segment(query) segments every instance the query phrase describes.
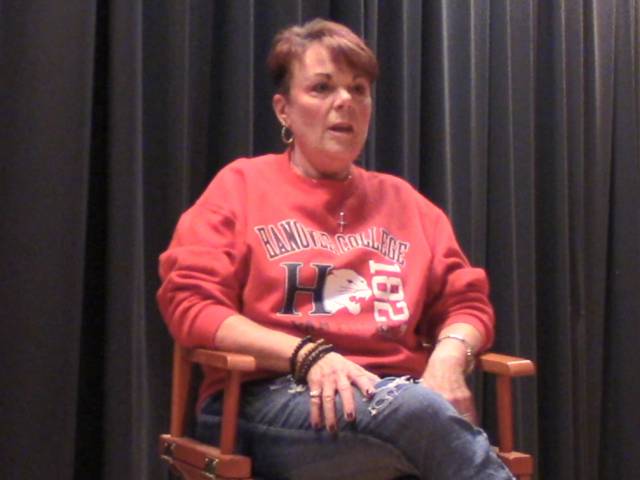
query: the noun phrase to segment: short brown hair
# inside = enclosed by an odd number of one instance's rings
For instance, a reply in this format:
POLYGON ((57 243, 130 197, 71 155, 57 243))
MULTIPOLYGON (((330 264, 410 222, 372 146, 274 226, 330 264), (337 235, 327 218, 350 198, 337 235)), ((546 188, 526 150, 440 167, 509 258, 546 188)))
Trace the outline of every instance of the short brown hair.
POLYGON ((296 25, 285 29, 279 32, 274 39, 270 53, 268 57, 267 64, 278 92, 286 94, 289 90, 293 62, 301 59, 312 42, 320 42, 328 49, 335 62, 343 62, 355 71, 362 74, 372 83, 376 80, 378 73, 378 62, 375 55, 362 39, 347 27, 338 23, 322 19, 315 19, 302 25, 296 25))

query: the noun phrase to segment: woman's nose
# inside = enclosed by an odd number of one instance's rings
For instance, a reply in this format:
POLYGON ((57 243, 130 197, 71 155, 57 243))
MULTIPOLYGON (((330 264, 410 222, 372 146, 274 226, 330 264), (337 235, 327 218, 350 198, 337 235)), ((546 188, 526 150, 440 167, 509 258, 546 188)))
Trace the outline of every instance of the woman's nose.
POLYGON ((353 98, 351 92, 346 88, 338 88, 336 92, 336 106, 342 106, 350 104, 353 98))

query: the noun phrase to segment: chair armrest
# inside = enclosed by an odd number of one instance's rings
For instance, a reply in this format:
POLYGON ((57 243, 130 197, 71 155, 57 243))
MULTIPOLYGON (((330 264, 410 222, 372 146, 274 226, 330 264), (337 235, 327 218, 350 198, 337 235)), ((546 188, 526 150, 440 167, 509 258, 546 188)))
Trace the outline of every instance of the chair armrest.
POLYGON ((485 353, 478 358, 481 369, 485 372, 496 375, 496 389, 498 432, 498 445, 501 458, 508 463, 509 468, 513 471, 532 472, 534 467, 530 455, 524 455, 520 460, 520 454, 514 451, 513 397, 512 390, 512 378, 535 375, 535 364, 531 361, 523 358, 494 353, 485 353))
MULTIPOLYGON (((225 454, 231 454, 234 449, 236 440, 239 404, 242 375, 247 372, 257 371, 256 359, 250 355, 212 350, 202 348, 188 349, 177 347, 184 357, 184 361, 190 371, 191 365, 195 363, 227 371, 224 389, 224 397, 222 411, 220 443, 220 453, 225 454)), ((176 416, 176 428, 172 430, 172 434, 184 432, 184 417, 176 416)), ((184 410, 184 406, 180 406, 181 410, 184 410)))
POLYGON ((197 349, 187 350, 188 359, 192 362, 201 364, 220 369, 248 372, 257 370, 255 357, 249 355, 203 349, 197 349))
MULTIPOLYGON (((230 388, 231 393, 225 397, 225 402, 232 404, 229 408, 232 417, 237 408, 234 404, 238 399, 242 372, 256 371, 256 362, 254 357, 247 355, 210 350, 201 348, 191 349, 181 346, 176 343, 174 349, 171 426, 170 431, 174 437, 183 437, 187 423, 190 400, 192 376, 192 367, 194 363, 204 365, 228 371, 226 386, 230 388)), ((225 453, 228 453, 225 444, 225 453)))
POLYGON ((511 377, 528 376, 535 375, 535 366, 533 362, 527 359, 502 354, 492 353, 485 353, 479 357, 479 363, 483 371, 491 374, 500 375, 511 377))

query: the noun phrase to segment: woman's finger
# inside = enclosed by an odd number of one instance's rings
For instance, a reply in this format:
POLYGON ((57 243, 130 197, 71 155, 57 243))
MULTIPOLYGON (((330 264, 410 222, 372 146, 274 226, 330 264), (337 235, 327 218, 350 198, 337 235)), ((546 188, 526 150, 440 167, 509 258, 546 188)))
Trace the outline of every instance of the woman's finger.
POLYGON ((352 382, 361 392, 365 397, 370 398, 375 392, 375 386, 381 379, 376 375, 370 373, 366 371, 363 371, 352 377, 352 382))
POLYGON ((324 418, 324 423, 328 431, 333 432, 337 431, 337 426, 335 404, 336 387, 335 384, 331 378, 325 378, 322 388, 322 411, 324 418))
POLYGON ((355 419, 356 415, 355 403, 353 393, 351 382, 345 377, 338 382, 337 389, 338 393, 340 396, 342 404, 344 418, 348 421, 352 421, 355 419))
POLYGON ((310 412, 310 423, 313 429, 319 429, 323 426, 322 417, 322 393, 321 384, 318 382, 313 382, 308 385, 309 390, 310 412))
POLYGON ((307 376, 309 387, 312 393, 310 418, 313 426, 319 428, 323 423, 329 431, 335 432, 338 425, 336 407, 336 395, 340 395, 344 418, 348 421, 354 420, 356 415, 356 405, 352 385, 355 384, 365 396, 370 397, 375 389, 375 384, 381 379, 338 354, 329 353, 314 365, 307 376))

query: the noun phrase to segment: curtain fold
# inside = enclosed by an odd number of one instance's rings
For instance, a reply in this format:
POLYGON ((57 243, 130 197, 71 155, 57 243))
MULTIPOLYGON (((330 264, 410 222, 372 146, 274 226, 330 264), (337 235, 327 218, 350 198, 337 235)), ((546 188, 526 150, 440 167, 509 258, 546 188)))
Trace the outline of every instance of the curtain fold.
POLYGON ((145 284, 147 280, 145 272, 144 197, 145 176, 143 169, 143 41, 143 6, 141 1, 117 0, 109 2, 108 111, 107 136, 109 140, 107 155, 108 166, 105 181, 107 185, 105 256, 106 272, 105 344, 104 451, 104 478, 147 478, 149 473, 150 451, 156 450, 148 437, 150 410, 148 380, 151 374, 147 364, 147 348, 145 302, 145 284))
POLYGON ((88 167, 86 161, 90 148, 92 90, 91 84, 94 37, 94 5, 84 1, 70 1, 61 6, 49 3, 3 2, 0 8, 0 303, 2 310, 0 325, 1 391, 0 400, 0 475, 4 478, 35 478, 44 466, 71 479, 76 451, 75 435, 78 404, 76 392, 80 360, 86 227, 88 167), (44 439, 51 447, 41 448, 44 439))
MULTIPOLYGON (((586 479, 640 478, 638 388, 634 373, 640 360, 634 336, 640 312, 640 135, 640 9, 636 0, 480 1, 288 0, 71 0, 62 2, 4 0, 0 5, 0 284, 1 323, 0 470, 1 478, 152 479, 167 477, 156 455, 156 437, 168 425, 172 343, 155 306, 157 256, 166 247, 179 214, 198 197, 216 171, 234 158, 283 149, 271 104, 273 89, 264 65, 272 37, 283 27, 319 16, 343 22, 367 39, 382 63, 372 123, 362 162, 368 168, 403 176, 451 215, 461 244, 473 262, 488 269, 498 321, 495 349, 537 360, 538 379, 518 382, 516 390, 518 445, 537 455, 539 478, 586 479)), ((491 384, 475 385, 486 421, 493 420, 491 384)))
MULTIPOLYGON (((640 267, 640 196, 640 112, 637 108, 640 82, 640 65, 638 61, 638 5, 632 2, 623 2, 617 6, 614 13, 615 37, 613 67, 612 118, 609 197, 610 204, 609 233, 607 257, 607 280, 604 334, 605 344, 604 367, 605 388, 603 392, 602 452, 610 452, 622 445, 634 443, 640 426, 640 412, 632 407, 640 397, 640 388, 630 368, 620 368, 624 364, 637 366, 640 362, 640 351, 637 347, 634 336, 630 334, 628 322, 640 318, 640 298, 637 294, 637 277, 640 267)), ((618 457, 611 455, 602 455, 600 469, 602 475, 610 478, 640 475, 640 462, 632 452, 622 451, 618 457)))

